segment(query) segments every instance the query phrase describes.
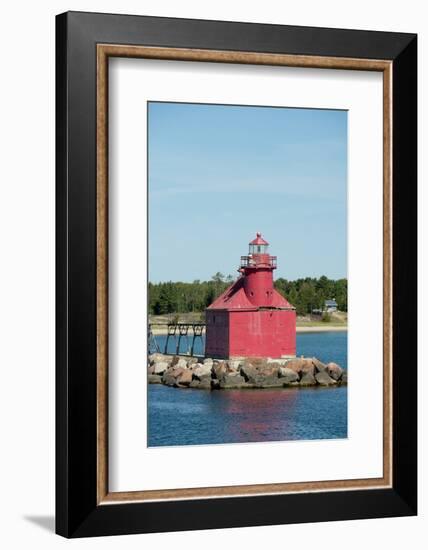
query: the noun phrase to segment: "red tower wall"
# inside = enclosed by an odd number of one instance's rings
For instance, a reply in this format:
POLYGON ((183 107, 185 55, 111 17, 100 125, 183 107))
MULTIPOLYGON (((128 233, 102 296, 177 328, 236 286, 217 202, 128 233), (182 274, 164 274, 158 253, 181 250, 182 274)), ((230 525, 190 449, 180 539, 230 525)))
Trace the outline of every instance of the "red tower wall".
POLYGON ((268 268, 257 268, 257 270, 246 269, 245 271, 244 286, 245 292, 251 303, 259 307, 266 307, 271 306, 273 294, 273 280, 272 269, 268 268))
POLYGON ((270 258, 269 254, 258 254, 254 256, 254 260, 257 267, 248 267, 244 268, 244 285, 245 293, 252 304, 259 307, 268 307, 272 304, 273 288, 273 270, 270 266, 270 258), (262 267, 264 263, 266 267, 262 267))
POLYGON ((206 357, 219 358, 225 358, 229 357, 229 312, 226 310, 212 310, 206 309, 206 336, 205 353, 206 357))
POLYGON ((295 356, 296 350, 296 335, 295 331, 296 317, 294 310, 261 310, 257 311, 231 311, 229 325, 229 357, 264 357, 279 358, 285 356, 295 356))

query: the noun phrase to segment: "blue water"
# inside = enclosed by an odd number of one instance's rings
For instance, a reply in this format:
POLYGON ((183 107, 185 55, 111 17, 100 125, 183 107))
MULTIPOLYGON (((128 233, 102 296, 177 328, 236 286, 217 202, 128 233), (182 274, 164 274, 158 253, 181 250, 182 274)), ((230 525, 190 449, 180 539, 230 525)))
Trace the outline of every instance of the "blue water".
MULTIPOLYGON (((172 388, 161 385, 148 385, 148 446, 198 445, 204 444, 347 438, 347 386, 333 388, 298 388, 263 390, 228 390, 210 391, 172 388)), ((323 362, 333 361, 347 369, 347 332, 327 332, 297 334, 297 355, 317 356, 323 362)), ((158 336, 162 351, 166 336, 158 336)))
MULTIPOLYGON (((299 333, 296 337, 297 356, 303 355, 306 357, 316 357, 324 362, 335 362, 345 369, 347 369, 347 331, 340 332, 299 333)), ((204 355, 204 349, 205 339, 203 335, 202 343, 199 338, 195 340, 194 355, 204 355)), ((191 344, 191 337, 187 340, 183 337, 180 342, 180 353, 185 353, 189 352, 191 344)), ((155 337, 161 352, 165 352, 166 335, 158 335, 155 337)), ((168 353, 175 353, 177 341, 170 337, 168 344, 168 353)))

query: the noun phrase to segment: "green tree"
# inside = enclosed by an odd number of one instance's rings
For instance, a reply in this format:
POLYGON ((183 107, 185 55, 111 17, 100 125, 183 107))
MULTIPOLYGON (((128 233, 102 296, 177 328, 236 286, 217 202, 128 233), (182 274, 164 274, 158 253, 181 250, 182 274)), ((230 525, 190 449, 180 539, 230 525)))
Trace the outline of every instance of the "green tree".
POLYGON ((335 281, 334 288, 335 286, 334 292, 335 298, 337 302, 339 311, 347 312, 348 307, 347 306, 347 295, 348 297, 347 279, 340 279, 335 281))
POLYGON ((176 292, 176 286, 171 282, 166 283, 161 283, 158 302, 158 309, 160 314, 172 313, 177 310, 177 305, 175 297, 176 292))
POLYGON ((312 281, 304 281, 300 289, 299 296, 299 306, 303 314, 308 314, 318 305, 318 301, 316 293, 315 286, 312 281))
MULTIPOLYGON (((162 314, 196 312, 201 312, 215 300, 234 280, 232 275, 225 276, 218 271, 209 281, 196 280, 190 283, 184 282, 168 282, 156 283, 148 282, 148 305, 150 314, 162 314)), ((324 276, 317 278, 302 278, 292 281, 282 278, 277 279, 274 284, 277 291, 281 293, 296 309, 299 315, 305 315, 309 313, 315 308, 321 308, 326 299, 335 298, 341 311, 347 311, 347 279, 332 280, 324 276)))

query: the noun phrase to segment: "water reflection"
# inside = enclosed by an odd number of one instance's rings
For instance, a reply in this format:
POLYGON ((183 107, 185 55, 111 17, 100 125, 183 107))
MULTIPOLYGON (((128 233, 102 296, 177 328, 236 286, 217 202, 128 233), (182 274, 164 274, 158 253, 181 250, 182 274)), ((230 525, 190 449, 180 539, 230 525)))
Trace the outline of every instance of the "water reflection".
POLYGON ((260 390, 228 390, 216 391, 186 390, 151 384, 149 388, 149 446, 170 445, 191 445, 221 443, 275 441, 310 439, 331 439, 347 437, 347 396, 346 387, 321 389, 321 388, 260 390))
POLYGON ((286 428, 284 424, 285 416, 292 416, 296 400, 296 391, 282 390, 263 390, 259 391, 243 390, 228 390, 219 396, 226 415, 231 416, 230 429, 232 438, 237 441, 258 441, 269 438, 271 434, 283 432, 286 437, 286 428), (286 409, 288 415, 283 415, 286 409))

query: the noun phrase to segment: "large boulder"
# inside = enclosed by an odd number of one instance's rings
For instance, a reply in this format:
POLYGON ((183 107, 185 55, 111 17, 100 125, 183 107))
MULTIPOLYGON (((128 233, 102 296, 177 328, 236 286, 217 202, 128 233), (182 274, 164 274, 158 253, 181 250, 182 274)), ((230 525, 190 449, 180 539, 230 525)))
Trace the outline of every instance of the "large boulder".
POLYGON ((298 374, 293 370, 289 368, 285 367, 280 367, 279 372, 280 380, 282 384, 283 385, 287 385, 293 383, 298 382, 299 378, 298 374))
POLYGON ((179 368, 184 368, 185 370, 188 366, 188 363, 186 359, 184 358, 179 358, 175 366, 179 368))
POLYGON ((331 378, 332 378, 337 381, 340 379, 343 373, 343 369, 338 365, 335 363, 331 362, 327 364, 327 372, 331 378))
POLYGON ((212 364, 206 363, 208 364, 201 364, 197 363, 194 367, 193 372, 194 378, 201 380, 201 378, 208 376, 211 377, 211 374, 212 364))
POLYGON ((327 371, 325 370, 323 371, 317 372, 315 375, 315 379, 318 384, 322 386, 327 386, 336 385, 336 381, 328 375, 327 371))
POLYGON ((341 378, 338 380, 338 384, 343 385, 347 385, 348 381, 348 375, 347 371, 344 371, 342 374, 341 378))
POLYGON ((163 361, 161 362, 155 362, 152 367, 153 369, 153 374, 161 375, 169 368, 169 364, 167 362, 163 361))
POLYGON ((229 373, 235 373, 239 372, 239 369, 237 369, 233 366, 230 365, 228 361, 226 361, 226 372, 229 373))
POLYGON ((279 375, 279 369, 280 369, 279 365, 272 364, 270 365, 266 364, 257 368, 258 372, 264 376, 267 377, 278 377, 279 375))
POLYGON ((230 370, 231 371, 239 371, 240 365, 241 367, 242 362, 241 360, 233 359, 229 359, 227 362, 228 367, 230 370))
POLYGON ((315 367, 316 372, 322 372, 326 370, 327 366, 319 360, 317 358, 313 357, 312 360, 312 362, 315 367))
POLYGON ((301 376, 305 375, 306 374, 310 374, 314 375, 316 371, 315 366, 312 360, 310 359, 306 359, 304 364, 303 364, 300 372, 301 376))
POLYGON ((283 387, 283 381, 279 377, 279 371, 280 367, 277 365, 266 365, 258 368, 258 381, 254 386, 264 388, 279 387, 283 387))
POLYGON ((247 383, 253 387, 261 387, 266 378, 259 372, 259 371, 256 367, 249 363, 246 363, 240 367, 240 374, 244 379, 247 383))
POLYGON ((275 364, 269 364, 266 362, 255 362, 245 361, 240 367, 240 372, 244 377, 249 378, 257 376, 272 377, 277 377, 279 372, 279 365, 275 364))
POLYGON ((171 367, 167 370, 166 370, 162 376, 162 380, 163 384, 170 386, 177 386, 178 384, 178 378, 186 369, 181 368, 177 367, 171 367))
POLYGON ((163 362, 168 361, 166 362, 170 363, 170 360, 168 360, 168 356, 165 355, 161 353, 154 353, 149 355, 149 364, 152 365, 158 362, 163 362))
POLYGON ((300 386, 312 386, 316 385, 316 381, 313 372, 303 372, 300 381, 300 386))
POLYGON ((252 366, 259 369, 259 368, 267 366, 269 364, 268 359, 269 358, 259 357, 249 357, 240 362, 242 366, 252 366))
POLYGON ((280 387, 283 385, 283 381, 279 381, 279 366, 277 365, 262 363, 255 365, 249 362, 245 362, 240 368, 240 372, 246 382, 252 386, 257 388, 280 387))
POLYGON ((256 367, 254 366, 250 363, 246 361, 240 368, 240 373, 245 379, 247 381, 256 377, 258 373, 256 367))
POLYGON ((189 386, 191 383, 193 379, 192 372, 190 369, 186 369, 176 378, 177 382, 179 386, 189 386))
POLYGON ((172 355, 170 362, 170 366, 172 367, 176 366, 180 358, 179 356, 175 355, 173 357, 172 355))
POLYGON ((296 359, 291 359, 286 362, 284 366, 292 370, 297 373, 300 373, 303 365, 304 365, 305 361, 305 359, 301 358, 294 358, 296 359))
POLYGON ((151 384, 161 384, 162 382, 162 377, 159 375, 149 374, 148 377, 148 383, 151 384))
POLYGON ((199 380, 195 379, 193 379, 189 386, 189 388, 210 390, 211 388, 211 378, 209 377, 205 377, 199 380))
POLYGON ((173 387, 177 385, 177 381, 175 376, 169 371, 166 371, 162 376, 161 380, 164 385, 173 387))
POLYGON ((240 372, 242 376, 244 376, 247 381, 252 376, 256 376, 257 373, 257 369, 250 363, 246 361, 245 362, 245 363, 239 367, 239 372, 240 372))
POLYGON ((224 361, 220 361, 220 362, 217 361, 213 363, 212 372, 215 378, 219 380, 223 379, 227 372, 227 366, 225 362, 224 361))
POLYGON ((219 382, 220 389, 229 389, 245 387, 246 383, 245 378, 238 373, 225 373, 222 378, 219 382))
POLYGON ((296 372, 301 377, 308 373, 314 375, 315 370, 315 366, 312 360, 312 359, 298 358, 292 359, 288 361, 284 366, 296 372))

